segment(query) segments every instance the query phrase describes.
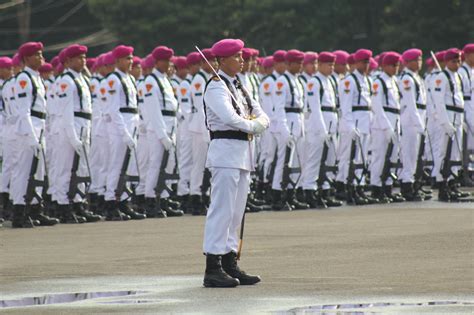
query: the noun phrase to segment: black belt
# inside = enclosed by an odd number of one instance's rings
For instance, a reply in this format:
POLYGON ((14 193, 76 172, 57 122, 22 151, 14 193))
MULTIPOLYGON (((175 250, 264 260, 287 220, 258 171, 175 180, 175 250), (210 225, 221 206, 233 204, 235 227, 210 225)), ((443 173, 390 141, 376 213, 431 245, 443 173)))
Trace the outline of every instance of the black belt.
POLYGON ((458 107, 450 105, 446 105, 446 109, 450 111, 453 111, 459 113, 464 113, 464 108, 460 107, 458 107))
POLYGON ((371 107, 369 106, 352 106, 352 111, 370 111, 371 109, 371 107))
POLYGON ((46 119, 46 113, 40 112, 39 111, 31 110, 31 112, 30 113, 32 117, 34 117, 44 120, 46 119))
POLYGON ((464 100, 467 101, 471 100, 471 96, 463 96, 464 100))
POLYGON ((417 103, 416 105, 417 109, 426 110, 426 108, 427 108, 425 104, 421 104, 417 103))
POLYGON ((337 113, 337 109, 335 107, 329 106, 321 106, 321 111, 328 112, 332 112, 337 113))
POLYGON ((176 117, 176 111, 166 110, 161 110, 162 115, 165 116, 169 116, 176 117))
POLYGON ((384 111, 399 115, 400 115, 400 110, 396 108, 387 107, 383 107, 384 111))
POLYGON ((249 141, 249 134, 241 131, 233 130, 226 130, 224 131, 220 130, 218 131, 210 131, 210 136, 211 140, 218 139, 233 139, 238 140, 249 141))
POLYGON ((82 118, 87 120, 91 120, 92 119, 92 115, 91 113, 81 112, 74 112, 74 116, 77 117, 82 118))
POLYGON ((137 108, 125 107, 126 108, 121 108, 118 110, 122 113, 127 113, 138 114, 138 110, 137 108))
POLYGON ((285 112, 288 113, 302 113, 303 111, 303 109, 301 108, 285 108, 285 112))

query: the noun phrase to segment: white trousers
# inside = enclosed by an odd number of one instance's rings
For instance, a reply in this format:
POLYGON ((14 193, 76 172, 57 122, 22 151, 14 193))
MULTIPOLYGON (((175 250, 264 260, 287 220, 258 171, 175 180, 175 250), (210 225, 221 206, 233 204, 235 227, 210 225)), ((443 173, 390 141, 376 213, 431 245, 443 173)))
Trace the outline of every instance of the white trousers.
POLYGON ((8 135, 3 135, 3 139, 2 154, 3 158, 2 163, 2 172, 0 188, 0 192, 4 193, 8 193, 13 171, 18 161, 18 153, 16 149, 15 151, 15 146, 16 138, 8 135))
POLYGON ((204 135, 201 133, 197 133, 191 132, 192 144, 192 165, 190 181, 190 195, 202 195, 201 187, 203 180, 204 173, 207 154, 209 143, 204 140, 204 135))
POLYGON ((148 133, 147 136, 148 165, 146 178, 145 181, 145 198, 155 198, 156 194, 155 190, 157 183, 164 152, 164 147, 161 142, 158 138, 155 133, 148 133))
MULTIPOLYGON (((385 163, 385 159, 389 142, 391 140, 387 140, 385 135, 382 130, 373 130, 371 135, 372 145, 372 161, 369 167, 371 176, 370 177, 370 185, 380 187, 384 184, 393 185, 393 179, 389 176, 383 184, 381 178, 383 170, 385 163)), ((395 141, 393 150, 391 155, 390 160, 393 163, 397 162, 398 158, 399 145, 395 141)))
POLYGON ((268 130, 263 133, 260 143, 262 152, 261 159, 264 169, 264 182, 267 183, 273 180, 273 178, 267 179, 269 174, 271 171, 271 166, 275 159, 275 154, 277 151, 277 140, 274 133, 270 132, 268 130))
MULTIPOLYGON (((443 128, 440 127, 435 130, 434 134, 434 138, 437 138, 437 149, 435 150, 433 171, 432 176, 435 177, 437 182, 443 181, 443 175, 441 174, 443 167, 444 161, 446 154, 448 139, 449 139, 448 135, 444 132, 443 128)), ((450 161, 461 161, 462 139, 462 128, 458 127, 455 134, 452 138, 453 140, 450 161)), ((462 168, 459 166, 452 166, 451 171, 455 174, 462 168)), ((451 174, 448 179, 454 179, 451 174)))
MULTIPOLYGON (((345 183, 347 183, 347 179, 349 174, 350 158, 351 149, 352 143, 352 138, 350 133, 341 133, 340 136, 338 151, 338 173, 335 180, 345 183)), ((356 148, 354 162, 358 164, 363 161, 367 162, 370 142, 370 134, 360 134, 360 141, 356 139, 356 148)), ((362 170, 358 169, 360 170, 356 170, 356 176, 360 178, 361 176, 362 170)), ((361 178, 361 184, 363 185, 365 182, 365 178, 361 178)), ((371 160, 374 160, 373 155, 371 160)))
MULTIPOLYGON (((69 200, 68 196, 72 172, 71 172, 75 155, 75 151, 64 133, 58 137, 56 143, 60 149, 60 153, 57 155, 57 159, 54 161, 56 172, 54 198, 58 203, 58 204, 65 205, 69 204, 69 200)), ((84 152, 81 152, 79 156, 79 166, 77 172, 77 176, 87 176, 88 172, 84 152)), ((79 195, 75 195, 73 201, 75 202, 79 202, 83 200, 79 195)), ((84 192, 84 185, 82 184, 78 187, 84 192)))
POLYGON ((193 140, 190 132, 185 122, 181 122, 178 126, 178 130, 177 153, 179 172, 180 178, 178 184, 177 195, 181 196, 186 195, 190 193, 190 185, 191 173, 193 165, 193 158, 192 154, 193 150, 193 140))
POLYGON ((419 149, 420 147, 420 135, 415 128, 411 127, 404 128, 401 137, 400 135, 401 146, 401 150, 400 154, 403 167, 402 168, 399 178, 402 182, 407 183, 413 183, 415 179, 416 165, 417 167, 419 149))
MULTIPOLYGON (((106 186, 105 200, 107 201, 116 200, 116 191, 122 167, 125 157, 127 146, 124 142, 121 136, 117 135, 109 134, 109 155, 106 186)), ((132 175, 137 173, 136 161, 134 153, 132 149, 129 162, 127 168, 127 174, 132 175)), ((125 193, 119 198, 122 200, 126 199, 126 195, 125 193)))
MULTIPOLYGON (((316 183, 318 179, 322 160, 321 162, 324 146, 325 136, 322 134, 306 134, 305 146, 304 165, 302 180, 303 189, 308 190, 315 190, 318 188, 316 183)), ((331 137, 332 140, 328 141, 329 148, 326 163, 326 165, 335 165, 336 154, 335 156, 336 148, 335 142, 337 137, 333 134, 331 137)), ((328 182, 326 181, 321 188, 326 189, 330 187, 328 182)), ((333 173, 327 173, 328 178, 334 177, 333 173)))
POLYGON ((136 195, 144 195, 145 193, 146 180, 149 166, 149 145, 147 139, 147 133, 139 133, 137 141, 137 154, 138 166, 140 174, 140 181, 135 190, 136 195))
MULTIPOLYGON (((293 188, 290 183, 287 188, 282 186, 283 173, 287 148, 287 144, 288 138, 280 133, 274 133, 277 140, 277 161, 274 174, 272 185, 272 190, 281 190, 289 188, 293 188)), ((296 139, 296 147, 293 146, 290 153, 289 164, 290 167, 299 167, 303 170, 302 164, 303 164, 304 153, 305 137, 300 137, 296 139)), ((290 176, 293 181, 296 181, 299 175, 300 174, 291 174, 290 176)), ((297 183, 297 186, 301 185, 301 175, 300 179, 297 183)))
POLYGON ((222 255, 233 251, 237 252, 238 249, 240 225, 244 214, 249 188, 250 176, 250 172, 239 169, 227 168, 210 168, 212 176, 211 181, 211 203, 207 214, 204 235, 203 251, 207 254, 222 255))
MULTIPOLYGON (((17 159, 17 163, 13 169, 10 184, 10 197, 12 200, 14 205, 25 205, 25 197, 34 154, 34 149, 29 144, 31 141, 28 136, 19 136, 15 136, 14 148, 17 159)), ((35 174, 35 179, 42 180, 44 177, 44 158, 40 152, 37 157, 39 158, 37 171, 35 174)), ((37 192, 41 195, 42 190, 38 187, 37 192)), ((35 200, 31 203, 37 203, 35 200)))
POLYGON ((91 143, 90 154, 89 159, 91 171, 91 186, 88 192, 95 193, 100 195, 104 195, 105 191, 106 182, 107 174, 107 167, 109 156, 109 145, 107 136, 101 136, 93 136, 91 143))

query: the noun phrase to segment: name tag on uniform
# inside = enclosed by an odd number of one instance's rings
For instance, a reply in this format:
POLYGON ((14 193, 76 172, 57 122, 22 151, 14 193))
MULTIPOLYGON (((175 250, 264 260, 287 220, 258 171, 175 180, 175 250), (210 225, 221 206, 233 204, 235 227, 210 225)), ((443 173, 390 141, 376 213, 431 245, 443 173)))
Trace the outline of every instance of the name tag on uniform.
POLYGON ((180 101, 184 102, 188 102, 189 100, 186 98, 184 98, 180 101))
POLYGON ((26 93, 20 93, 19 95, 18 93, 18 98, 22 98, 26 97, 26 93))
POLYGON ((439 92, 440 90, 441 92, 441 88, 435 88, 434 90, 439 92))
POLYGON ((307 92, 308 96, 313 96, 314 94, 314 92, 308 92, 308 94, 307 92))
POLYGON ((59 94, 58 96, 59 98, 63 98, 66 97, 66 94, 59 94))
POLYGON ((202 96, 202 93, 195 93, 195 96, 202 96))
POLYGON ((148 97, 152 95, 152 93, 147 93, 143 96, 148 97))

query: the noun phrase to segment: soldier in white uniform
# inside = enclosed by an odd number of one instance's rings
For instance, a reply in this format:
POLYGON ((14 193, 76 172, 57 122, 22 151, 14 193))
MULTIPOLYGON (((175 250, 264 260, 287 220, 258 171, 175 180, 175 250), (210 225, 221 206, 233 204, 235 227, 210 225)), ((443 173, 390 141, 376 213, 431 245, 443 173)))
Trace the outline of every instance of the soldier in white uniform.
POLYGON ((381 60, 382 69, 382 73, 374 80, 372 88, 373 93, 371 101, 373 114, 371 125, 372 155, 372 160, 370 164, 370 182, 372 190, 372 197, 379 200, 380 203, 386 203, 394 201, 398 202, 405 201, 400 196, 392 193, 393 179, 389 176, 383 179, 383 172, 386 161, 387 152, 390 154, 389 159, 391 164, 397 162, 400 143, 399 139, 400 135, 400 96, 398 86, 396 81, 396 77, 400 63, 401 56, 395 52, 386 52, 381 60), (393 143, 393 148, 392 152, 388 152, 389 143, 393 143))
POLYGON ((146 128, 148 151, 148 167, 145 185, 145 194, 147 214, 152 217, 180 216, 184 213, 180 210, 174 210, 167 205, 169 195, 167 191, 160 192, 161 196, 155 192, 165 151, 168 151, 169 157, 166 165, 172 169, 174 166, 175 134, 177 126, 176 115, 178 108, 178 104, 174 94, 172 86, 167 74, 174 51, 166 46, 158 46, 153 50, 152 54, 155 60, 155 69, 146 77, 142 89, 143 105, 140 110, 146 128))
POLYGON ((268 119, 257 103, 252 103, 251 99, 238 83, 235 75, 241 70, 243 63, 241 52, 244 43, 239 40, 225 39, 214 44, 212 51, 219 59, 220 70, 219 77, 212 78, 207 85, 205 94, 206 124, 210 130, 211 140, 208 152, 206 166, 210 168, 212 176, 211 185, 211 202, 207 216, 205 228, 203 250, 206 255, 206 270, 204 280, 204 287, 234 287, 238 285, 251 285, 260 281, 260 277, 248 275, 237 266, 237 255, 239 239, 238 230, 244 214, 250 179, 250 172, 254 169, 252 151, 251 135, 262 133, 268 125, 268 119), (251 121, 250 115, 257 117, 251 121))
POLYGON ((74 184, 70 186, 73 164, 75 160, 79 163, 74 171, 78 177, 90 176, 87 162, 90 140, 90 133, 92 114, 92 100, 88 80, 82 73, 86 64, 87 47, 75 44, 68 47, 65 52, 68 68, 56 82, 55 89, 57 100, 61 105, 58 109, 57 115, 59 130, 55 145, 61 148, 54 161, 57 173, 55 180, 55 199, 58 204, 58 211, 61 215, 61 223, 74 223, 95 222, 102 218, 85 209, 84 198, 78 193, 73 193, 71 189, 80 189, 85 196, 85 189, 84 184, 74 184))
POLYGON ((289 161, 292 162, 291 167, 301 166, 304 154, 304 118, 303 114, 304 100, 304 83, 297 77, 301 71, 304 57, 304 53, 298 50, 289 50, 286 54, 285 58, 287 65, 287 70, 275 81, 274 96, 274 112, 272 117, 277 125, 278 134, 277 138, 278 150, 277 160, 272 184, 273 194, 273 209, 280 210, 287 208, 286 202, 298 209, 306 209, 310 207, 306 203, 300 202, 295 198, 295 192, 293 188, 288 186, 282 185, 284 168, 285 161, 287 153, 287 147, 291 145, 291 152, 289 161))
POLYGON ((128 196, 124 192, 120 197, 116 191, 118 188, 119 179, 127 152, 127 146, 131 155, 127 166, 127 174, 131 175, 137 173, 134 150, 136 149, 136 141, 139 118, 137 104, 137 93, 134 79, 129 73, 131 69, 133 58, 133 47, 120 45, 112 51, 116 66, 115 71, 109 74, 105 80, 106 100, 104 106, 105 120, 107 124, 107 129, 109 137, 109 145, 110 149, 109 156, 105 197, 105 208, 107 212, 106 220, 114 220, 143 219, 147 217, 143 214, 138 213, 129 207, 127 200, 128 196))
POLYGON ((199 72, 201 63, 201 57, 198 52, 191 52, 186 56, 187 76, 181 81, 177 90, 177 97, 180 110, 180 117, 178 123, 178 136, 177 140, 178 148, 178 156, 179 180, 177 190, 178 201, 182 203, 181 208, 185 210, 193 208, 188 206, 189 202, 191 170, 193 165, 192 160, 192 135, 189 130, 189 124, 191 112, 191 81, 194 75, 199 72))
MULTIPOLYGON (((367 161, 370 139, 370 126, 372 118, 371 105, 371 83, 367 75, 369 70, 369 63, 372 52, 366 49, 360 49, 349 57, 347 63, 351 64, 350 58, 354 59, 354 71, 349 73, 349 75, 339 83, 339 95, 341 115, 339 121, 339 128, 340 138, 338 154, 338 173, 336 177, 336 186, 338 198, 343 199, 350 197, 348 201, 352 203, 364 205, 370 201, 363 191, 363 187, 357 187, 356 181, 348 182, 352 141, 355 140, 356 148, 354 163, 360 164, 367 161), (348 189, 351 194, 346 194, 348 189)), ((356 174, 361 181, 361 185, 365 185, 365 179, 362 175, 362 171, 358 170, 356 174)))
MULTIPOLYGON (((447 154, 447 145, 450 138, 452 142, 452 149, 448 158, 452 161, 460 161, 461 157, 462 133, 462 128, 464 121, 464 103, 461 78, 458 72, 461 62, 461 51, 455 48, 446 51, 444 57, 446 68, 442 71, 438 73, 434 79, 433 96, 437 121, 434 137, 439 139, 439 149, 436 153, 434 158, 434 173, 439 190, 439 201, 445 201, 456 200, 470 194, 459 191, 452 175, 442 175, 443 164, 447 154)), ((451 170, 455 175, 459 170, 460 166, 452 166, 451 170)))
POLYGON ((0 212, 0 223, 2 223, 9 205, 9 183, 10 181, 12 168, 15 162, 14 156, 12 154, 11 137, 11 130, 9 121, 11 116, 11 112, 9 105, 10 98, 12 94, 11 83, 13 76, 13 67, 12 60, 8 57, 0 57, 0 134, 1 150, 0 154, 2 157, 2 174, 0 186, 0 193, 1 197, 0 200, 2 208, 2 212, 0 212))
MULTIPOLYGON (((468 44, 464 46, 463 50, 465 61, 459 70, 462 80, 463 86, 465 117, 465 148, 468 152, 464 152, 464 156, 469 156, 470 152, 474 152, 474 101, 472 98, 472 94, 474 90, 474 44, 468 44)), ((468 159, 464 161, 464 184, 472 186, 472 180, 469 176, 469 170, 474 170, 473 160, 468 159)))
MULTIPOLYGON (((31 200, 30 206, 26 207, 26 196, 33 159, 35 155, 39 159, 35 178, 43 181, 45 171, 43 149, 46 112, 46 94, 44 84, 38 71, 44 61, 42 54, 43 44, 39 42, 29 42, 22 45, 19 49, 19 54, 25 65, 25 69, 16 78, 14 86, 15 100, 11 102, 13 115, 12 122, 15 135, 14 150, 17 158, 17 162, 12 172, 10 184, 10 192, 14 207, 12 226, 16 228, 31 227, 37 224, 46 225, 54 225, 60 221, 55 218, 51 218, 43 214, 37 199, 31 200)), ((42 195, 42 189, 38 188, 37 193, 42 195)))
MULTIPOLYGON (((327 206, 342 206, 341 202, 331 199, 329 191, 330 187, 327 181, 324 182, 322 187, 318 187, 316 183, 320 174, 320 168, 322 162, 329 166, 334 166, 336 161, 336 134, 337 128, 336 87, 331 77, 334 70, 334 65, 336 58, 335 54, 328 52, 321 52, 319 58, 318 73, 307 82, 306 93, 306 106, 307 110, 305 124, 306 140, 304 160, 304 173, 302 179, 302 183, 305 196, 305 202, 309 204, 312 208, 327 208, 327 206), (322 161, 323 153, 324 146, 327 146, 327 157, 325 161, 322 161), (320 190, 316 196, 316 188, 320 190)), ((333 174, 327 173, 328 178, 335 179, 333 174)))
POLYGON ((409 201, 421 201, 423 198, 419 191, 415 191, 413 185, 420 146, 425 144, 420 144, 421 136, 425 131, 426 117, 426 91, 423 80, 418 73, 422 65, 422 51, 418 49, 414 48, 405 51, 402 56, 405 68, 400 77, 399 90, 401 94, 400 104, 401 112, 400 118, 402 134, 401 135, 401 152, 402 170, 399 178, 401 182, 401 193, 404 198, 409 201))
MULTIPOLYGON (((194 75, 191 84, 191 111, 189 123, 189 129, 192 139, 192 166, 190 184, 190 201, 188 211, 194 215, 204 215, 206 211, 206 207, 202 199, 202 188, 205 168, 206 154, 210 139, 205 126, 203 102, 203 94, 206 83, 212 75, 212 71, 206 63, 202 63, 202 69, 194 75)), ((217 68, 216 58, 212 53, 210 49, 202 49, 203 53, 212 66, 217 68)))

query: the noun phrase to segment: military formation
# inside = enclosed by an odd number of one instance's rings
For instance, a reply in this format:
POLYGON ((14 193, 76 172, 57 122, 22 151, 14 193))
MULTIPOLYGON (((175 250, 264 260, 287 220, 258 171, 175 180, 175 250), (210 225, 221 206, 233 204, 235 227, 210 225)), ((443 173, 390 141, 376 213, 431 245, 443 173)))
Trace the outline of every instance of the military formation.
MULTIPOLYGON (((228 89, 241 91, 242 101, 253 109, 243 122, 238 119, 244 114, 236 107, 237 116, 226 112, 220 113, 215 101, 226 96, 213 86, 223 58, 228 58, 226 45, 191 52, 184 57, 175 55, 173 49, 160 45, 142 59, 135 56, 133 47, 121 45, 94 58, 87 58, 88 47, 76 44, 66 47, 48 63, 43 58, 43 43, 29 42, 21 45, 14 57, 0 57, 0 85, 2 174, 0 187, 2 211, 1 220, 10 220, 14 228, 93 222, 137 220, 212 213, 212 190, 235 184, 239 193, 225 192, 216 203, 224 206, 233 198, 244 205, 245 213, 266 210, 282 211, 338 207, 344 204, 359 205, 428 200, 432 198, 432 189, 438 189, 439 201, 463 201, 471 195, 459 189, 461 185, 472 185, 474 141, 474 44, 468 44, 461 50, 453 48, 437 52, 426 60, 423 72, 423 52, 415 47, 400 53, 390 51, 374 56, 369 49, 360 49, 351 54, 344 51, 303 52, 298 50, 277 50, 271 56, 260 57, 257 49, 240 47, 243 65, 234 78, 217 77, 228 89), (230 180, 230 175, 215 169, 228 167, 249 171, 249 186, 230 180), (238 139, 245 143, 249 157, 239 161, 227 139, 238 139), (219 125, 234 126, 233 130, 220 130, 219 125)), ((241 44, 227 43, 233 49, 241 44)))

